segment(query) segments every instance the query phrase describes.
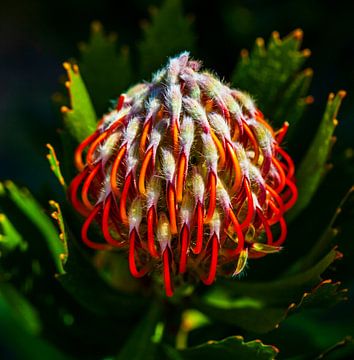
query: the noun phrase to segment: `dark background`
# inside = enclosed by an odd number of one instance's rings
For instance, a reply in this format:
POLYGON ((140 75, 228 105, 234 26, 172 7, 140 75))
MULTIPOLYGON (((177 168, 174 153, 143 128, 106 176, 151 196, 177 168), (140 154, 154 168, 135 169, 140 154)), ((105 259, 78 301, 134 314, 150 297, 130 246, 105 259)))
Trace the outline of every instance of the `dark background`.
MULTIPOLYGON (((59 89, 59 78, 64 73, 61 63, 68 58, 78 56, 77 44, 88 39, 90 22, 100 20, 108 31, 118 32, 120 45, 129 45, 133 60, 136 54, 136 44, 142 37, 141 25, 143 20, 149 18, 149 7, 159 5, 161 1, 133 0, 127 2, 91 1, 83 0, 71 1, 21 0, 7 1, 1 0, 0 9, 0 179, 11 178, 20 183, 29 185, 34 192, 38 192, 45 181, 50 177, 45 157, 45 142, 55 142, 56 134, 54 130, 61 126, 52 104, 51 95, 59 89)), ((304 48, 312 49, 312 55, 306 65, 314 68, 315 72, 311 93, 316 99, 309 113, 319 118, 329 92, 345 88, 349 93, 340 113, 340 124, 336 133, 339 139, 336 148, 343 149, 354 144, 354 131, 352 118, 354 114, 354 37, 353 24, 354 2, 297 0, 293 1, 254 1, 250 0, 209 2, 199 0, 184 2, 185 12, 193 18, 193 24, 197 37, 197 46, 199 53, 192 55, 203 60, 205 65, 216 70, 219 75, 228 79, 236 63, 239 52, 243 47, 251 48, 256 37, 261 36, 267 39, 273 30, 279 31, 282 36, 299 27, 305 31, 304 48)))
MULTIPOLYGON (((78 43, 88 39, 90 24, 93 20, 100 20, 108 32, 118 32, 120 46, 129 46, 133 62, 138 58, 137 45, 142 37, 141 23, 149 17, 148 7, 160 5, 161 1, 133 0, 119 3, 100 0, 57 1, 39 0, 0 1, 0 180, 11 178, 18 184, 28 186, 38 197, 47 202, 46 185, 48 181, 57 184, 47 165, 45 143, 58 144, 57 130, 61 123, 52 100, 52 94, 61 89, 60 78, 65 74, 61 63, 69 58, 79 56, 78 43)), ((315 102, 310 108, 305 119, 319 123, 329 92, 345 89, 348 93, 339 115, 339 126, 336 131, 337 141, 332 160, 340 157, 344 150, 354 146, 354 34, 353 27, 354 1, 311 1, 307 0, 259 1, 246 0, 240 1, 183 1, 185 13, 190 15, 197 38, 197 52, 191 55, 202 60, 206 66, 215 70, 222 78, 229 79, 242 48, 252 48, 255 39, 259 36, 268 39, 272 31, 277 30, 282 37, 300 26, 305 32, 303 48, 311 48, 312 55, 305 65, 314 69, 314 77, 310 93, 314 96, 315 102)), ((337 204, 337 197, 342 197, 348 182, 352 181, 353 169, 350 176, 336 177, 328 186, 324 185, 321 192, 317 194, 316 201, 322 203, 323 212, 333 213, 334 205, 326 202, 330 192, 340 191, 332 202, 337 204)), ((323 322, 338 323, 347 319, 353 307, 353 300, 338 306, 336 312, 322 314, 323 322)), ((352 262, 349 251, 342 245, 345 258, 338 272, 346 285, 353 289, 352 262)), ((312 216, 311 228, 302 230, 310 233, 320 227, 321 215, 313 215, 311 206, 304 217, 312 216)))

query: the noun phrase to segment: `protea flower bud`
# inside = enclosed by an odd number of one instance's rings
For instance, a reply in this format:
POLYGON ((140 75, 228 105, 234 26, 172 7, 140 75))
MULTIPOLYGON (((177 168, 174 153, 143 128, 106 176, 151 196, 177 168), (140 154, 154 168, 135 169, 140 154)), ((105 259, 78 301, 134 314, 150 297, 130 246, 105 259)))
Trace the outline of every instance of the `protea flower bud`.
POLYGON ((81 143, 76 151, 75 162, 79 173, 71 183, 69 194, 72 204, 86 219, 82 228, 82 241, 90 247, 98 250, 127 248, 130 270, 133 276, 140 277, 155 270, 162 271, 167 296, 173 295, 173 275, 187 273, 199 278, 207 285, 213 284, 216 275, 236 275, 242 272, 248 258, 256 258, 279 250, 286 237, 284 214, 296 201, 297 191, 294 181, 294 165, 290 157, 280 146, 288 127, 287 123, 277 132, 267 123, 249 95, 224 84, 211 73, 200 70, 200 63, 190 59, 188 53, 169 59, 167 66, 154 75, 151 82, 138 84, 120 97, 114 110, 103 116, 95 132, 81 143), (94 221, 100 224, 105 243, 93 240, 88 234, 90 226, 94 221))

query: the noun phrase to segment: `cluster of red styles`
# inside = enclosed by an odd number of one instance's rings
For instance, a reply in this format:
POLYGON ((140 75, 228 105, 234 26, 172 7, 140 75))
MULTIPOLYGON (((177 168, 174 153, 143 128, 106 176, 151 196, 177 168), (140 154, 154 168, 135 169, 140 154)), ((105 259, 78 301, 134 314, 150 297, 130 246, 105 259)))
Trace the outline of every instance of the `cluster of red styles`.
POLYGON ((154 74, 152 81, 138 84, 119 97, 115 109, 103 116, 94 132, 79 145, 75 153, 75 162, 78 173, 70 185, 69 196, 74 207, 85 219, 81 233, 83 243, 96 250, 125 249, 128 254, 130 273, 138 278, 154 271, 162 273, 166 295, 173 296, 174 280, 180 274, 187 274, 210 286, 218 275, 236 275, 242 272, 248 260, 279 251, 288 231, 283 215, 295 202, 297 197, 293 161, 280 145, 289 126, 286 122, 278 132, 273 130, 248 94, 228 87, 209 72, 200 71, 201 64, 189 58, 188 52, 169 60, 166 67, 154 74), (103 236, 95 236, 90 226, 97 223, 103 236))

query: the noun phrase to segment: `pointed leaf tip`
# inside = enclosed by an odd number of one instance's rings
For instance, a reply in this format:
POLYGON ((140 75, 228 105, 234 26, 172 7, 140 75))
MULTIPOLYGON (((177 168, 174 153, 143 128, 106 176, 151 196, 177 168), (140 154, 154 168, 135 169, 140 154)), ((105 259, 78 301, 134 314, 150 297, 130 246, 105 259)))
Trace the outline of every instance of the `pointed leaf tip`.
POLYGON ((50 168, 58 180, 61 185, 66 189, 66 184, 60 168, 60 164, 57 158, 56 153, 52 145, 48 143, 46 146, 49 151, 49 152, 46 157, 47 157, 48 160, 50 165, 50 168))

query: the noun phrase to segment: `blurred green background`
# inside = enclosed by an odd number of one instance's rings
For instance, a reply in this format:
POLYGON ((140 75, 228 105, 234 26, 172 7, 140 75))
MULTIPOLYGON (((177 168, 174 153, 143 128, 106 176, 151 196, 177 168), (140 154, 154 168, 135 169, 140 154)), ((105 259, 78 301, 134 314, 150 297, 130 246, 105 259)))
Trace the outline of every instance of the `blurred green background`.
MULTIPOLYGON (((47 142, 58 144, 59 140, 55 129, 62 126, 52 101, 52 94, 61 89, 59 82, 64 73, 61 63, 70 57, 79 57, 78 44, 88 39, 90 24, 93 20, 100 20, 108 32, 114 31, 118 34, 120 46, 129 46, 132 62, 137 62, 138 53, 137 46, 142 36, 142 28, 152 6, 159 6, 161 1, 132 0, 124 3, 80 0, 74 2, 66 0, 55 2, 42 0, 32 1, 19 0, 15 1, 1 1, 0 14, 0 179, 13 179, 16 183, 27 186, 43 203, 47 203, 49 185, 59 188, 48 168, 45 146, 47 142)), ((339 170, 345 150, 354 146, 354 38, 353 24, 354 2, 342 1, 312 1, 306 0, 276 2, 272 1, 234 1, 228 0, 210 3, 199 1, 183 1, 185 13, 190 15, 197 38, 196 43, 197 52, 191 55, 204 61, 205 66, 214 69, 222 78, 229 79, 242 48, 251 48, 258 35, 268 39, 272 31, 277 30, 283 36, 299 26, 305 33, 303 48, 311 48, 312 55, 306 64, 315 71, 310 93, 316 100, 307 113, 307 119, 319 121, 329 92, 344 89, 349 93, 340 111, 340 124, 335 132, 338 139, 332 159, 339 170)), ((330 173, 331 182, 324 183, 316 199, 323 204, 323 213, 312 214, 310 207, 304 216, 313 216, 313 227, 303 230, 315 233, 321 224, 333 213, 333 209, 353 181, 354 170, 347 167, 346 171, 330 173)), ((318 329, 320 343, 322 336, 331 337, 336 332, 339 339, 347 325, 348 314, 353 312, 353 300, 313 316, 321 319, 313 324, 309 318, 297 322, 305 329, 322 323, 323 327, 318 329)), ((345 258, 338 266, 337 279, 343 279, 345 286, 353 287, 353 268, 350 258, 354 246, 347 243, 340 243, 340 250, 344 252, 345 258)), ((296 252, 296 243, 287 246, 296 252)), ((265 342, 272 342, 271 336, 263 338, 265 342)), ((343 240, 350 241, 350 232, 343 240)), ((305 141, 310 137, 304 133, 305 141)))

